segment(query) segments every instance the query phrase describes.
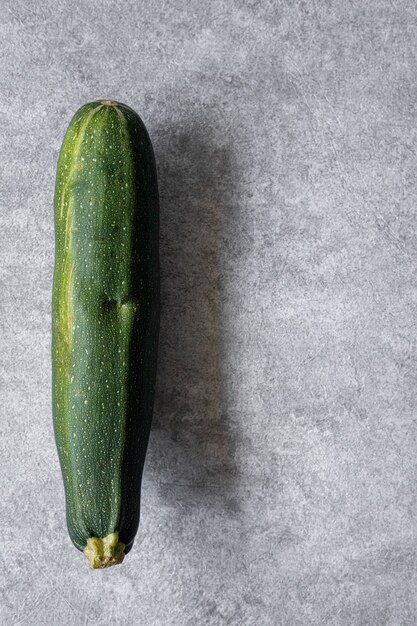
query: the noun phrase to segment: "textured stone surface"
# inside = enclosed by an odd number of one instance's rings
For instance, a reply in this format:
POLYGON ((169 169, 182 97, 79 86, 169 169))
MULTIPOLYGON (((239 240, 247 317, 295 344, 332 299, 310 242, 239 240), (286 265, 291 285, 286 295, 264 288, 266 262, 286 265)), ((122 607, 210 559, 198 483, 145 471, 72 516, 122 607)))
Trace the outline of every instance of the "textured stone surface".
POLYGON ((1 624, 37 625, 309 625, 324 624, 393 626, 417 623, 416 515, 417 297, 416 227, 417 7, 412 1, 282 2, 177 0, 151 3, 135 0, 91 2, 5 0, 0 7, 1 154, 0 233, 1 515, 1 624), (114 98, 130 104, 145 120, 155 147, 161 192, 162 322, 156 410, 144 479, 141 528, 135 545, 122 567, 90 572, 85 559, 71 546, 65 527, 63 491, 51 425, 50 346, 50 308, 53 249, 52 199, 57 153, 66 127, 77 106, 96 98, 114 98))

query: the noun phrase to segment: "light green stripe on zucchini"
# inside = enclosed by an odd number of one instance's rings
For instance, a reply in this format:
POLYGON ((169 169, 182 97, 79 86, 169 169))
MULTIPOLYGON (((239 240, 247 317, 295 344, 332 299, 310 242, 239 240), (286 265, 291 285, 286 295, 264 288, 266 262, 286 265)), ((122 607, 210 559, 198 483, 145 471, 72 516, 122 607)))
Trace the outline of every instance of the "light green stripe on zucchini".
MULTIPOLYGON (((66 138, 61 151, 59 167, 63 173, 57 179, 55 203, 59 211, 59 220, 56 215, 57 233, 57 253, 61 249, 61 254, 57 255, 56 270, 55 274, 59 276, 59 283, 55 289, 57 293, 56 301, 57 317, 54 330, 56 335, 54 350, 54 357, 57 362, 56 382, 59 386, 61 380, 70 384, 70 371, 73 328, 73 304, 72 300, 73 282, 73 250, 72 246, 73 228, 73 214, 74 202, 71 192, 71 184, 79 164, 79 155, 85 133, 88 126, 94 115, 103 106, 101 104, 92 108, 85 117, 66 138)), ((70 482, 74 480, 76 474, 71 453, 71 445, 69 437, 68 424, 64 417, 68 414, 68 397, 64 394, 60 394, 59 409, 57 417, 61 415, 59 423, 61 435, 61 442, 66 441, 64 446, 58 442, 60 457, 70 482)), ((72 515, 77 505, 77 500, 71 499, 68 503, 72 515)), ((68 487, 74 491, 76 487, 72 485, 68 487)))

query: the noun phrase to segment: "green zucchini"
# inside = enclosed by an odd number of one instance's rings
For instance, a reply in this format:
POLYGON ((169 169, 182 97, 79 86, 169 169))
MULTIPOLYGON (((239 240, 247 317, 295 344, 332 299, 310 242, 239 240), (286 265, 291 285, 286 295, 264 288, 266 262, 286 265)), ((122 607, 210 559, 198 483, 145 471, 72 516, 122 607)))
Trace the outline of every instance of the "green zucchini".
POLYGON ((152 146, 144 124, 132 109, 120 103, 104 100, 86 104, 76 112, 67 130, 59 156, 54 199, 55 233, 55 258, 52 305, 52 382, 54 430, 65 490, 68 531, 74 545, 86 555, 92 568, 102 568, 121 562, 132 546, 139 524, 141 480, 152 418, 159 322, 159 208, 155 161, 152 146))

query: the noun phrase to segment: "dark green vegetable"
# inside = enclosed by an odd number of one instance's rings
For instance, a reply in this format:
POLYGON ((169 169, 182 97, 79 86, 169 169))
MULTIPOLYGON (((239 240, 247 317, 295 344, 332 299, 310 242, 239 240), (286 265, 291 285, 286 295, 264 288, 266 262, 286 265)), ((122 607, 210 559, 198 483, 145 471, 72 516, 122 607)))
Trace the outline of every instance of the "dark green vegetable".
POLYGON ((135 112, 125 105, 110 101, 97 101, 85 105, 76 113, 67 130, 59 156, 55 193, 55 263, 53 289, 52 362, 54 429, 65 488, 69 534, 75 546, 84 552, 94 569, 120 563, 132 546, 139 522, 141 479, 152 417, 159 321, 159 267, 158 244, 159 216, 156 171, 152 146, 144 124, 135 112))

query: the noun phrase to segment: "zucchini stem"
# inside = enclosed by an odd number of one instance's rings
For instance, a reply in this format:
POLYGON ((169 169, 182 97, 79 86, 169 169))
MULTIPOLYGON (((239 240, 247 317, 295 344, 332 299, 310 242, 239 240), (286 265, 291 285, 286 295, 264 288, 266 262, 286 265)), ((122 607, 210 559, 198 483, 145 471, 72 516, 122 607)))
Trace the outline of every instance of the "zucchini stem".
POLYGON ((91 537, 87 540, 87 544, 83 552, 90 564, 90 567, 94 569, 99 569, 122 563, 125 556, 124 550, 126 545, 119 541, 119 536, 117 531, 103 538, 91 537))

